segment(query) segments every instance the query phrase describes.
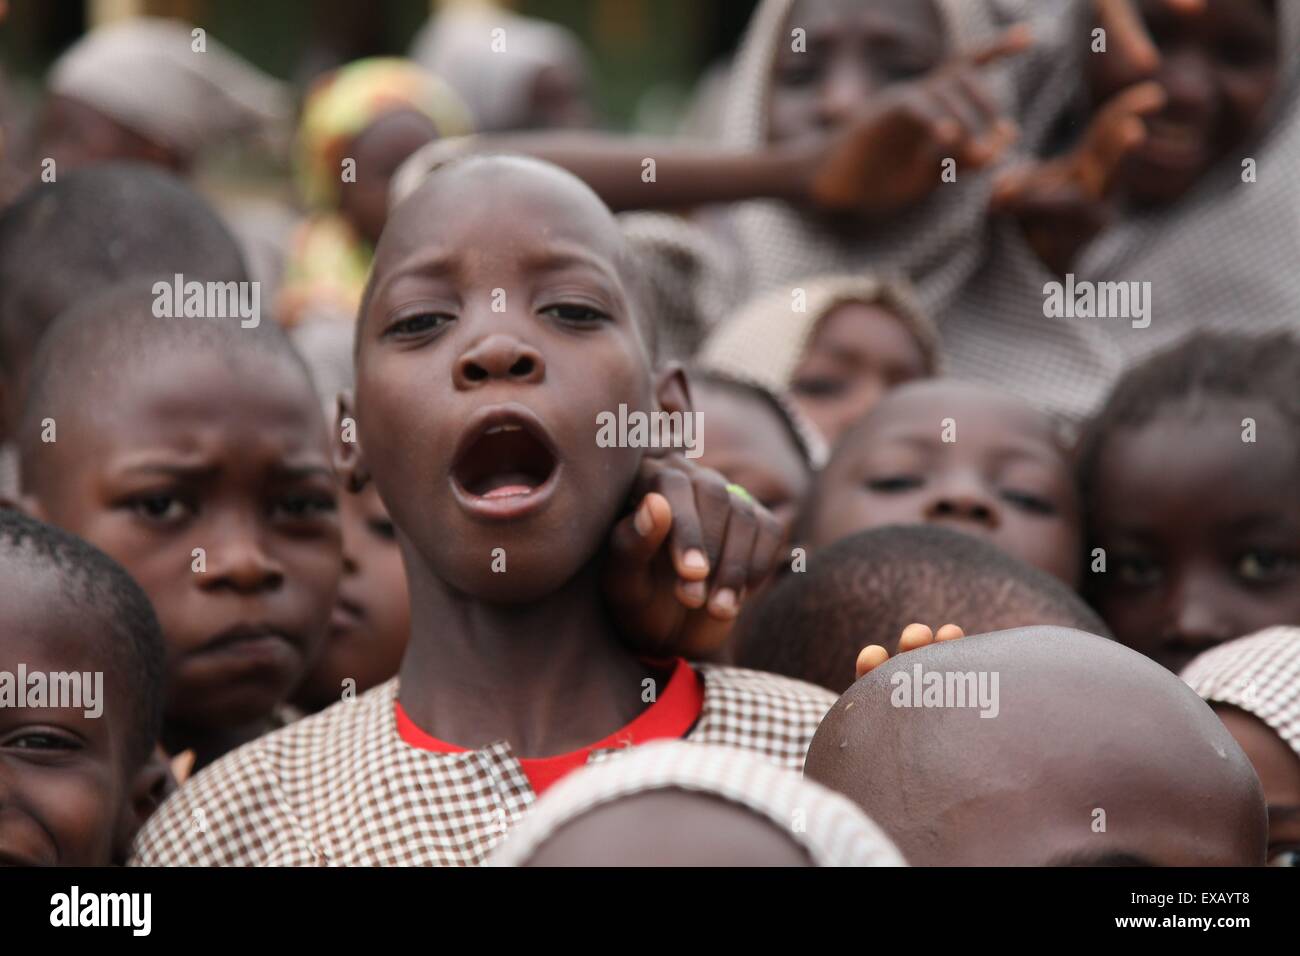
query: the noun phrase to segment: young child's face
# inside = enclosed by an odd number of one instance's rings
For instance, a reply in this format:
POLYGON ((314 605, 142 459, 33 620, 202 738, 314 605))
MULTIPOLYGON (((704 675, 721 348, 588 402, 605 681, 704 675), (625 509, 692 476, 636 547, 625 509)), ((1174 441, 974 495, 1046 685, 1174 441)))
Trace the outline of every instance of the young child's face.
POLYGON ((355 458, 372 477, 392 517, 405 553, 408 544, 443 583, 481 599, 510 603, 533 601, 554 591, 595 555, 625 500, 643 450, 597 447, 598 414, 655 410, 649 361, 623 277, 626 250, 615 220, 591 193, 561 173, 524 161, 488 160, 444 169, 393 214, 376 256, 371 293, 358 333, 355 458))
POLYGON ((812 866, 809 854, 769 820, 721 798, 691 791, 662 789, 610 801, 570 821, 539 847, 528 864, 537 867, 564 866, 812 866))
POLYGON ((1121 429, 1106 437, 1098 457, 1093 500, 1088 502, 1091 547, 1105 550, 1107 571, 1088 576, 1093 602, 1119 640, 1177 671, 1207 647, 1274 625, 1300 624, 1300 496, 1296 492, 1300 466, 1300 441, 1280 414, 1267 407, 1228 404, 1199 415, 1171 407, 1140 427, 1121 429), (1257 442, 1243 442, 1242 418, 1255 418, 1257 442))
POLYGON ((65 402, 78 413, 59 417, 57 440, 43 451, 52 457, 44 473, 59 476, 34 491, 38 515, 85 538, 119 561, 147 593, 156 610, 167 645, 167 722, 209 729, 232 727, 266 718, 300 680, 324 639, 339 578, 340 544, 335 482, 319 405, 305 376, 284 358, 250 354, 223 356, 178 350, 97 390, 96 395, 65 402))
POLYGON ((28 672, 103 672, 101 714, 87 717, 85 708, 0 707, 0 865, 105 865, 123 860, 133 832, 128 826, 133 780, 129 765, 131 721, 124 704, 130 693, 117 672, 93 648, 115 638, 93 631, 107 626, 68 600, 61 582, 50 574, 38 574, 9 560, 0 560, 0 669, 16 676, 21 663, 28 672))
POLYGON ((1079 505, 1070 467, 1045 418, 1012 397, 946 380, 904 386, 889 393, 862 424, 849 433, 818 481, 807 544, 816 549, 853 532, 883 525, 932 523, 983 536, 1008 553, 1073 585, 1077 584, 1080 544, 1079 505))
POLYGON ((831 310, 818 324, 809 345, 791 377, 790 392, 793 402, 833 446, 847 427, 867 413, 891 387, 926 376, 925 358, 918 343, 899 319, 880 305, 848 302, 831 310))
POLYGON ((375 686, 397 673, 409 636, 409 602, 403 565, 394 527, 373 484, 358 493, 341 492, 339 502, 343 547, 343 573, 330 623, 329 634, 319 660, 294 698, 308 709, 318 709, 341 699, 344 679, 351 679, 356 694, 375 686))
POLYGON ((692 385, 692 398, 704 424, 703 452, 698 463, 719 472, 730 481, 742 486, 778 519, 788 531, 811 481, 810 470, 787 428, 773 409, 760 399, 706 383, 692 385))
POLYGON ((1250 760, 1260 780, 1268 810, 1269 830, 1268 859, 1271 865, 1300 866, 1300 757, 1278 734, 1257 718, 1234 707, 1215 705, 1214 710, 1250 760))
MULTIPOLYGON (((1159 114, 1146 120, 1148 138, 1127 164, 1126 185, 1134 199, 1156 205, 1176 200, 1225 154, 1256 131, 1279 82, 1278 4, 1254 0, 1207 0, 1201 12, 1181 13, 1163 0, 1138 0, 1137 6, 1163 59, 1155 78, 1164 89, 1168 103, 1159 114)), ((1104 104, 1133 79, 1122 75, 1114 57, 1094 56, 1087 58, 1093 103, 1104 104)))
POLYGON ((404 161, 423 146, 437 137, 437 131, 429 118, 413 110, 398 110, 383 114, 353 138, 345 154, 356 160, 356 182, 341 184, 340 209, 360 235, 372 245, 377 243, 387 217, 390 184, 393 176, 404 161))
POLYGON ((768 109, 768 140, 774 144, 814 139, 840 127, 874 95, 888 85, 920 77, 938 66, 947 50, 943 27, 935 4, 929 0, 795 0, 777 46, 768 109), (806 49, 795 50, 791 30, 806 30, 806 49))

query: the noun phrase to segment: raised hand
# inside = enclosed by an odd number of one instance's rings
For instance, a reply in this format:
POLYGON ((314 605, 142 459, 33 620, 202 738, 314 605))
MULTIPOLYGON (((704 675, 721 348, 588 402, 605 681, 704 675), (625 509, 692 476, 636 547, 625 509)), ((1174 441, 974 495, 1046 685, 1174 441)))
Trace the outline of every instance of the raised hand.
POLYGON ((1080 251, 1108 225, 1115 213, 1113 204, 1124 159, 1146 140, 1146 128, 1142 118, 1162 109, 1166 97, 1161 86, 1150 80, 1120 91, 1094 115, 1082 140, 1070 153, 1052 160, 1026 164, 1007 170, 996 179, 990 203, 993 212, 1018 219, 1031 246, 1043 262, 1058 275, 1068 272, 1080 251))
POLYGON ((811 203, 827 211, 886 217, 925 199, 940 183, 943 159, 953 158, 961 169, 980 169, 998 160, 1017 137, 1017 124, 1002 115, 979 75, 984 67, 1025 50, 1033 42, 1027 26, 1012 26, 987 46, 957 54, 944 65, 920 80, 897 85, 863 106, 863 112, 812 154, 806 192, 811 203))

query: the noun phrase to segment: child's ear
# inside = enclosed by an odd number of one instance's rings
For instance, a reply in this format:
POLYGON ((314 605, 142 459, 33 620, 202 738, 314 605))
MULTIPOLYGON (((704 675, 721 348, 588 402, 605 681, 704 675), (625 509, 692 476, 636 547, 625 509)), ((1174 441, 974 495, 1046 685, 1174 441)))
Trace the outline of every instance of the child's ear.
POLYGON ((161 748, 156 746, 148 759, 128 783, 127 799, 123 801, 115 829, 113 845, 113 863, 124 864, 129 857, 134 839, 142 826, 176 788, 166 755, 161 748))
POLYGON ((354 494, 364 489, 370 479, 359 437, 354 411, 354 399, 350 389, 339 393, 337 400, 336 426, 333 434, 334 465, 348 490, 354 494))
POLYGON ((681 364, 673 360, 664 364, 656 374, 656 399, 659 409, 670 413, 674 412, 691 413, 694 409, 688 378, 681 364))

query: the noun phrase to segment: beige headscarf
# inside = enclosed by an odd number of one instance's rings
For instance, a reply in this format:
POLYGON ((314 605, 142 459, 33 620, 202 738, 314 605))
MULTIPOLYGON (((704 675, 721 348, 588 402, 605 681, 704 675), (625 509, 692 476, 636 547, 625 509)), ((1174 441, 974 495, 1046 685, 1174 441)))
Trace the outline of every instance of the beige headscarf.
POLYGON ((787 393, 794 373, 820 321, 837 307, 847 303, 879 304, 898 317, 919 344, 929 373, 937 373, 939 343, 937 329, 917 303, 909 286, 901 281, 889 281, 869 275, 853 274, 812 277, 790 283, 788 288, 778 289, 759 297, 717 327, 703 345, 696 360, 703 366, 754 380, 780 396, 787 393), (794 311, 793 290, 803 290, 805 310, 794 311))
POLYGON ((469 106, 475 127, 482 132, 499 132, 528 128, 531 86, 540 70, 554 64, 567 64, 585 74, 587 56, 576 36, 565 27, 540 19, 525 17, 491 6, 470 5, 449 7, 432 16, 416 36, 410 50, 411 58, 449 83, 469 106), (494 35, 504 39, 504 49, 493 50, 494 35))
POLYGON ((884 833, 846 798, 751 753, 726 747, 666 740, 631 748, 625 753, 615 753, 568 776, 542 797, 486 862, 490 866, 522 866, 530 860, 541 845, 567 823, 600 806, 625 797, 661 790, 684 790, 707 794, 741 806, 768 820, 802 846, 816 866, 906 866, 902 856, 884 833))
MULTIPOLYGON (((925 201, 880 228, 851 241, 830 232, 800 210, 778 201, 753 201, 739 204, 732 213, 733 228, 740 242, 754 289, 761 290, 817 273, 875 272, 906 275, 915 285, 925 310, 933 314, 968 276, 977 262, 979 247, 969 242, 983 222, 992 179, 987 173, 959 173, 957 182, 941 186, 925 201)), ((790 41, 786 23, 795 0, 764 0, 753 17, 735 63, 725 116, 724 143, 737 148, 758 148, 766 142, 768 103, 778 45, 790 41)), ((950 49, 965 49, 994 39, 1002 29, 1021 19, 1021 5, 1013 0, 935 0, 945 23, 950 49)), ((1010 70, 1001 66, 986 70, 991 93, 1014 115, 1017 89, 1010 70)))
MULTIPOLYGON (((1260 139, 1230 154, 1185 196, 1165 209, 1130 214, 1091 243, 1071 269, 1079 281, 1150 283, 1150 327, 1136 328, 1126 319, 1065 319, 1044 317, 1044 285, 1058 280, 1031 250, 1015 223, 994 220, 969 246, 981 248, 979 267, 938 317, 953 376, 1008 388, 1071 423, 1091 413, 1114 379, 1127 368, 1198 329, 1259 332, 1300 327, 1300 178, 1300 0, 1278 0, 1282 75, 1269 128, 1260 139), (1248 184, 1242 181, 1242 160, 1256 159, 1258 180, 1248 184)), ((1051 41, 1057 55, 1040 76, 1031 102, 1023 112, 1021 148, 1032 156, 1050 153, 1053 137, 1078 114, 1091 38, 1085 22, 1092 6, 1083 0, 1070 0, 1051 41)))
POLYGON ((205 146, 235 134, 258 134, 273 142, 287 130, 293 103, 287 87, 242 59, 203 33, 201 53, 192 25, 179 21, 143 17, 114 23, 93 30, 62 54, 52 67, 47 83, 50 91, 94 107, 123 125, 188 156, 205 146))

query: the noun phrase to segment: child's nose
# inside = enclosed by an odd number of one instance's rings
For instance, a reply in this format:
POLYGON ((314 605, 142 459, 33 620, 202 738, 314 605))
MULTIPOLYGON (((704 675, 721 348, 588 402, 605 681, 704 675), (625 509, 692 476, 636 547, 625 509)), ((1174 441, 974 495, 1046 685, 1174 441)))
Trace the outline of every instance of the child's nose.
POLYGON ((244 593, 273 590, 281 586, 284 579, 283 568, 269 553, 257 533, 252 529, 230 529, 226 536, 208 551, 206 572, 201 574, 201 585, 207 589, 224 588, 244 593))
POLYGON ((1212 584, 1188 574, 1171 591, 1165 610, 1164 639, 1208 648, 1240 635, 1232 634, 1223 615, 1218 610, 1221 602, 1217 600, 1212 584))
POLYGON ((940 488, 938 494, 926 505, 925 520, 929 522, 956 521, 981 525, 991 531, 1001 526, 1000 513, 992 498, 971 484, 963 483, 940 488))
POLYGON ((1165 56, 1158 79, 1166 94, 1167 102, 1164 112, 1176 116, 1195 116, 1209 111, 1215 99, 1215 93, 1211 67, 1199 53, 1188 50, 1165 56))
POLYGON ((495 333, 472 345, 457 361, 454 370, 454 384, 459 389, 470 389, 491 380, 507 380, 533 384, 540 382, 544 378, 545 364, 539 351, 511 335, 495 333))
POLYGON ((817 118, 823 129, 832 130, 840 128, 868 101, 874 85, 863 69, 841 63, 832 69, 819 92, 817 103, 817 118))

